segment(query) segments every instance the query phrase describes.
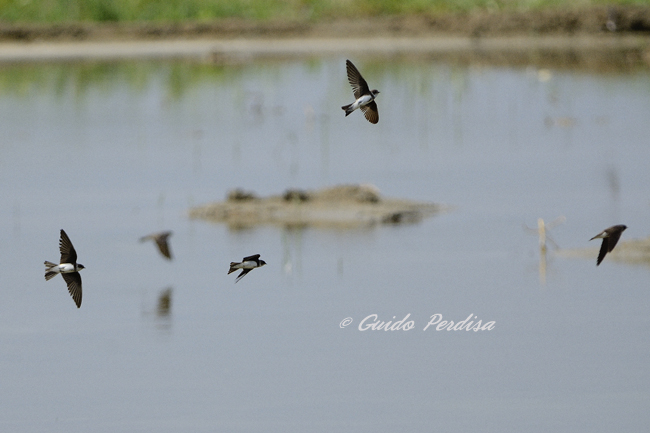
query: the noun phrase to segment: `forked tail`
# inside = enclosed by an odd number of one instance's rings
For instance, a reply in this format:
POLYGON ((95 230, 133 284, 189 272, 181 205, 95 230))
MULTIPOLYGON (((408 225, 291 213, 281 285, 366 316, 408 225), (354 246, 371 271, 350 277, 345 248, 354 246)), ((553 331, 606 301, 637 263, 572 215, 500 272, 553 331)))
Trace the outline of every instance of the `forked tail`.
POLYGON ((49 280, 58 274, 58 272, 54 271, 51 270, 59 265, 56 264, 48 261, 44 262, 46 268, 45 271, 45 277, 46 281, 49 280))
POLYGON ((233 267, 237 265, 240 263, 235 262, 231 262, 230 264, 230 268, 228 274, 229 274, 236 271, 238 268, 233 267))
POLYGON ((346 117, 347 116, 354 111, 352 108, 351 108, 353 104, 349 104, 341 107, 345 112, 346 117))

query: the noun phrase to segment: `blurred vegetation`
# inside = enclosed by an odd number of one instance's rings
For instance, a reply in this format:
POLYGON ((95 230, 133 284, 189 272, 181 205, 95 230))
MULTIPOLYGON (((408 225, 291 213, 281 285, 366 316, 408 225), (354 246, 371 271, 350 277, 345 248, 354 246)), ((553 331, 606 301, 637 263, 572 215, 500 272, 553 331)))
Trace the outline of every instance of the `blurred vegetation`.
POLYGON ((167 91, 167 97, 173 100, 181 97, 188 91, 200 83, 209 82, 226 85, 241 79, 242 66, 224 66, 202 63, 175 61, 130 62, 102 62, 50 63, 45 67, 41 64, 10 64, 0 66, 0 95, 7 97, 17 97, 22 98, 51 93, 57 97, 71 96, 75 98, 83 98, 91 90, 106 94, 110 94, 121 88, 127 88, 130 92, 139 93, 148 91, 154 80, 160 80, 167 91))
POLYGON ((566 8, 576 9, 586 7, 620 5, 650 5, 650 0, 0 0, 0 22, 11 23, 59 23, 82 22, 130 22, 153 21, 172 22, 236 18, 258 20, 316 20, 370 16, 422 14, 432 14, 475 11, 517 11, 566 8))

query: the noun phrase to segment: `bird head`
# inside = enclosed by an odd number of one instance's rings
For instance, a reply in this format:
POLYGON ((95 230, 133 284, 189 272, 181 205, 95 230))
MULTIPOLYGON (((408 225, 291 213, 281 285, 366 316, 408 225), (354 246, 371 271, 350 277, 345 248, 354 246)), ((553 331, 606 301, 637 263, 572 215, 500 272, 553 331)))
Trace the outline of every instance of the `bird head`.
POLYGON ((80 270, 85 269, 84 265, 80 264, 77 264, 77 269, 80 270))
POLYGON ((266 262, 264 260, 260 260, 260 267, 266 265, 266 262))
POLYGON ((379 91, 375 89, 376 90, 372 90, 371 92, 373 95, 374 96, 380 93, 380 91, 379 91))

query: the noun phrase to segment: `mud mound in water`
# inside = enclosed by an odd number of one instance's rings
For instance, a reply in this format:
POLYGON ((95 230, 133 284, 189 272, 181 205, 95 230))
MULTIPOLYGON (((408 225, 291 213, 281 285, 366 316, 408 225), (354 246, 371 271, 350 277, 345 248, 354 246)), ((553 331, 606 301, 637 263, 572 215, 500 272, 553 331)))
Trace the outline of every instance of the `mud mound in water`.
POLYGON ((349 227, 368 226, 378 224, 397 224, 419 222, 422 218, 450 209, 444 205, 400 199, 383 198, 376 187, 371 185, 341 185, 314 191, 294 189, 289 189, 282 194, 262 198, 251 192, 237 189, 230 192, 225 201, 192 208, 189 212, 190 218, 200 219, 227 224, 233 228, 248 227, 260 224, 273 224, 285 226, 326 226, 344 228, 349 227))

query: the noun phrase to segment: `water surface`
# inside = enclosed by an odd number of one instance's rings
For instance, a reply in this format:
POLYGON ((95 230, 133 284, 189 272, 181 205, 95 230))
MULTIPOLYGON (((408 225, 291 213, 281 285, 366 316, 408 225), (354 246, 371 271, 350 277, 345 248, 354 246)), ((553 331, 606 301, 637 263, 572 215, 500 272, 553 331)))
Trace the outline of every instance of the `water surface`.
POLYGON ((648 236, 650 162, 650 75, 646 69, 612 74, 521 67, 457 66, 433 61, 353 59, 379 97, 380 123, 371 126, 359 112, 345 118, 340 106, 353 101, 342 58, 260 62, 228 66, 179 62, 146 62, 15 65, 0 68, 0 170, 1 220, 0 279, 0 423, 7 432, 213 431, 244 432, 329 431, 374 432, 388 429, 501 432, 598 432, 642 430, 649 422, 648 268, 608 260, 596 267, 596 249, 592 260, 549 257, 544 285, 540 282, 537 238, 521 227, 564 215, 567 222, 550 231, 561 248, 590 246, 588 239, 611 224, 628 224, 624 239, 648 236), (287 188, 317 188, 343 183, 372 183, 385 195, 450 204, 457 210, 416 224, 345 231, 264 227, 240 231, 186 218, 190 206, 224 198, 229 190, 240 187, 263 195, 281 193, 287 188), (44 282, 42 262, 58 260, 58 232, 67 231, 83 264, 83 306, 77 311, 60 277, 44 282), (434 313, 457 322, 470 316, 496 323, 492 332, 422 330, 434 313), (371 313, 386 321, 410 316, 416 326, 408 332, 358 331, 358 323, 371 313), (235 275, 226 275, 229 262, 259 252, 268 264, 234 284, 235 275), (164 260, 151 244, 138 244, 139 236, 170 228, 174 262, 164 260), (172 295, 169 312, 158 309, 158 297, 168 289, 172 295), (338 324, 349 316, 354 322, 344 329, 338 324))

